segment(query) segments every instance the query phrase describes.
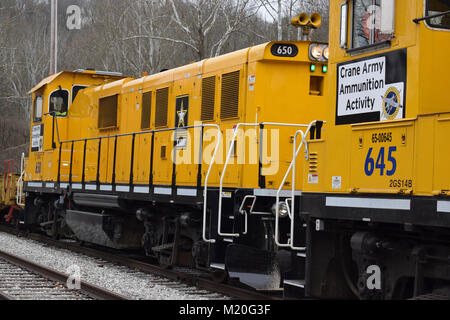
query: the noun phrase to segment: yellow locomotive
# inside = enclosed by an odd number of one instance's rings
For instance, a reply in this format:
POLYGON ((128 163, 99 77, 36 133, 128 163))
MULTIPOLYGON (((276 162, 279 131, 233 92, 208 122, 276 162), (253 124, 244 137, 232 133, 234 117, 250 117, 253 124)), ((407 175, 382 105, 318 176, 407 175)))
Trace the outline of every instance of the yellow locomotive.
MULTIPOLYGON (((320 136, 322 124, 319 120, 325 116, 328 44, 301 41, 296 42, 272 42, 136 79, 126 78, 114 73, 80 70, 52 75, 32 89, 33 111, 31 130, 31 150, 25 172, 26 210, 24 224, 37 227, 55 237, 66 236, 116 249, 143 248, 148 256, 156 257, 162 265, 185 265, 208 269, 221 277, 229 271, 246 283, 260 289, 279 289, 280 283, 253 283, 245 274, 262 273, 269 279, 280 276, 281 268, 272 268, 279 254, 274 239, 275 211, 285 216, 288 206, 277 202, 278 189, 290 164, 290 150, 306 143, 306 135, 320 136), (254 263, 264 256, 270 257, 265 265, 254 263), (250 273, 246 266, 255 268, 250 273)), ((281 240, 289 233, 290 224, 285 221, 276 227, 281 240)), ((314 23, 306 19, 303 24, 318 28, 320 20, 317 14, 314 23)), ((294 179, 301 182, 303 173, 299 169, 294 179)), ((280 193, 284 198, 291 192, 286 188, 280 193)))
POLYGON ((446 0, 407 1, 399 0, 336 0, 330 2, 330 25, 340 26, 339 30, 330 28, 330 71, 326 123, 322 139, 310 140, 309 145, 310 158, 304 168, 304 179, 314 174, 315 180, 304 181, 301 205, 298 211, 308 221, 307 234, 306 292, 308 296, 320 297, 401 299, 428 295, 437 297, 449 295, 450 281, 448 270, 450 216, 449 125, 450 107, 445 77, 450 71, 448 52, 450 44, 450 2, 446 0))

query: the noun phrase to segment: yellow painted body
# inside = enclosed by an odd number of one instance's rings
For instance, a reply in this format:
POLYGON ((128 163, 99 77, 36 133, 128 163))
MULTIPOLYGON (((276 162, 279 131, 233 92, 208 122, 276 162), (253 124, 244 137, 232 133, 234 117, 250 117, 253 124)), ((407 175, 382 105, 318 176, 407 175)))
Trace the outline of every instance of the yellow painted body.
MULTIPOLYGON (((114 150, 117 154, 115 178, 117 184, 129 184, 132 153, 132 136, 118 137, 116 149, 114 136, 176 127, 176 99, 185 96, 189 96, 189 109, 185 127, 200 124, 202 108, 202 80, 215 75, 215 99, 213 119, 202 123, 219 125, 225 140, 237 123, 249 123, 274 122, 298 124, 309 124, 312 120, 324 119, 327 87, 325 81, 327 74, 322 72, 322 66, 326 63, 316 62, 317 70, 311 73, 308 53, 310 42, 285 42, 298 46, 299 54, 293 58, 274 56, 271 52, 272 42, 138 79, 122 79, 114 82, 100 83, 89 73, 63 73, 56 79, 50 79, 45 86, 38 86, 45 96, 60 85, 64 88, 69 88, 76 83, 88 83, 92 86, 80 92, 75 101, 69 106, 68 118, 58 118, 60 141, 105 137, 101 142, 100 165, 98 169, 99 140, 88 141, 86 145, 85 183, 96 183, 98 171, 100 184, 111 184, 113 180, 114 150), (226 120, 221 117, 222 85, 223 75, 240 70, 238 116, 226 120), (99 99, 118 95, 117 126, 105 129, 98 129, 99 99), (156 103, 157 89, 169 88, 167 120, 166 126, 156 127, 156 103), (142 129, 143 95, 152 92, 150 127, 142 129), (321 79, 320 94, 311 90, 310 81, 312 75, 321 79)), ((235 162, 246 154, 244 164, 230 164, 225 177, 224 187, 258 188, 259 127, 243 127, 247 136, 246 144, 238 139, 235 162), (251 148, 251 140, 256 147, 251 148)), ((283 128, 276 126, 266 126, 269 137, 274 129, 279 130, 280 143, 272 146, 269 138, 267 156, 263 158, 264 168, 274 166, 280 169, 266 174, 266 186, 270 189, 278 188, 292 159, 292 137, 299 128, 283 128), (272 156, 279 151, 279 157, 272 156)), ((31 152, 26 169, 26 181, 56 182, 58 175, 59 145, 51 149, 51 131, 45 131, 44 152, 31 152)), ((153 183, 157 186, 172 186, 174 169, 172 158, 174 144, 172 131, 155 133, 154 152, 153 183)), ((187 131, 193 137, 185 150, 178 151, 177 159, 184 158, 185 162, 175 165, 176 184, 180 186, 197 186, 200 148, 193 146, 202 137, 199 129, 192 128, 187 131)), ((137 185, 149 185, 152 133, 136 135, 135 144, 132 184, 137 185)), ((61 182, 69 181, 70 169, 72 165, 72 183, 82 182, 84 140, 73 144, 73 157, 71 162, 71 143, 64 144, 61 153, 61 182)), ((209 186, 218 186, 229 145, 223 141, 210 177, 209 186)), ((205 128, 203 150, 203 155, 211 155, 215 145, 216 128, 205 128)), ((205 178, 210 160, 204 157, 202 163, 202 185, 205 178)), ((46 130, 52 126, 52 117, 48 116, 44 119, 46 130)), ((302 181, 302 170, 298 170, 297 181, 302 181)), ((296 186, 301 189, 301 182, 296 186)))
MULTIPOLYGON (((310 142, 310 149, 314 157, 306 166, 305 177, 312 173, 319 175, 319 182, 315 184, 304 183, 305 192, 346 193, 414 194, 422 196, 449 195, 450 185, 450 106, 448 92, 448 76, 450 69, 448 54, 450 47, 450 30, 432 29, 423 21, 417 24, 412 20, 425 16, 424 0, 396 0, 395 5, 395 36, 387 49, 373 49, 368 52, 350 53, 339 46, 340 32, 339 28, 330 28, 329 92, 324 139, 310 142), (406 112, 404 119, 387 121, 341 125, 336 125, 336 119, 338 64, 383 54, 406 48, 407 55, 406 112), (394 160, 388 162, 389 148, 397 148, 391 155, 396 160, 396 173, 390 176, 386 173, 393 170, 394 160), (366 168, 370 172, 373 164, 381 166, 384 161, 385 169, 375 168, 373 175, 366 174, 366 168), (385 152, 384 158, 379 158, 382 148, 385 152), (370 157, 375 163, 370 163, 370 157)), ((330 26, 339 26, 342 0, 331 0, 330 5, 330 26)))

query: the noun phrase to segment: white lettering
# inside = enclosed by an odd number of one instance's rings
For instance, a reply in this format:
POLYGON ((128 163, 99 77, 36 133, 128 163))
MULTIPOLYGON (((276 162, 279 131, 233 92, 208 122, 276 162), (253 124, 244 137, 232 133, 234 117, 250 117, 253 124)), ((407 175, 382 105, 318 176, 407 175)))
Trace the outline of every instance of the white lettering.
POLYGON ((80 30, 81 28, 81 8, 76 5, 70 5, 67 9, 66 13, 67 15, 67 21, 66 25, 69 31, 70 30, 80 30))

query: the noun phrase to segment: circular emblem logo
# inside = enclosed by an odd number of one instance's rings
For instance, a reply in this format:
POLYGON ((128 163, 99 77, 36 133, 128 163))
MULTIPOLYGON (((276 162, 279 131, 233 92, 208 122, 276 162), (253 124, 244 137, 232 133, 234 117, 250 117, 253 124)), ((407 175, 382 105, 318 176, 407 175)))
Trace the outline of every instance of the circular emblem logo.
POLYGON ((396 119, 402 107, 400 103, 400 94, 398 90, 394 87, 390 87, 387 91, 384 97, 382 97, 383 101, 383 113, 384 117, 388 120, 392 120, 396 119))

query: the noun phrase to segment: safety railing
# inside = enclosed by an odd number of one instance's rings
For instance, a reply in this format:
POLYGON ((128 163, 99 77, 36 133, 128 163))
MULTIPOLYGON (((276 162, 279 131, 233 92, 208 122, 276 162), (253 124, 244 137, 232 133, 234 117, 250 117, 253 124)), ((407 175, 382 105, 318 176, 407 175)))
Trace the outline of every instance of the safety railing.
POLYGON ((17 186, 16 192, 17 196, 16 197, 16 204, 21 207, 25 207, 25 203, 23 201, 24 197, 23 188, 24 177, 25 171, 25 155, 26 154, 22 153, 21 158, 20 172, 20 176, 17 182, 16 188, 17 186))
MULTIPOLYGON (((130 189, 131 192, 134 185, 134 161, 136 145, 136 137, 143 135, 151 135, 151 148, 149 176, 149 187, 154 186, 153 179, 155 139, 155 134, 166 132, 173 132, 192 129, 201 129, 201 136, 200 159, 198 167, 197 187, 201 189, 203 154, 203 137, 205 128, 213 128, 217 130, 217 135, 214 153, 210 162, 208 170, 205 176, 203 187, 203 195, 204 199, 203 208, 203 231, 202 233, 204 242, 214 243, 215 239, 208 239, 206 234, 207 232, 207 197, 208 183, 219 148, 222 138, 220 127, 215 124, 203 124, 177 128, 170 128, 107 136, 73 140, 65 141, 60 141, 58 136, 59 151, 58 170, 57 182, 61 186, 61 168, 63 145, 70 145, 70 163, 68 184, 71 185, 73 178, 73 162, 75 143, 84 143, 83 148, 83 156, 82 173, 81 182, 83 186, 86 182, 86 163, 87 145, 89 141, 98 141, 96 182, 97 186, 100 185, 100 177, 102 146, 102 141, 114 139, 113 165, 111 183, 113 189, 116 185, 116 173, 118 146, 118 139, 122 137, 132 137, 131 150, 130 177, 129 181, 130 189)), ((174 158, 174 173, 176 169, 176 162, 174 158)), ((176 151, 175 144, 173 151, 176 151)))
MULTIPOLYGON (((212 166, 216 158, 222 138, 220 128, 221 127, 217 126, 218 132, 217 138, 217 142, 211 162, 207 173, 205 177, 204 188, 204 194, 203 213, 203 217, 202 236, 204 241, 210 243, 215 243, 215 239, 207 239, 206 235, 207 229, 206 220, 207 222, 207 200, 208 180, 211 173, 212 167, 212 166)), ((200 149, 203 150, 203 148, 200 149)), ((217 125, 212 125, 215 126, 217 125)))
MULTIPOLYGON (((241 235, 238 233, 228 233, 222 232, 222 214, 223 192, 223 186, 226 172, 234 150, 234 141, 235 143, 240 127, 260 127, 260 149, 259 180, 260 178, 259 184, 262 189, 263 185, 264 185, 261 172, 262 162, 262 149, 263 145, 262 140, 262 131, 266 126, 279 127, 307 128, 307 133, 309 132, 312 126, 316 121, 315 121, 308 125, 304 124, 276 123, 274 122, 252 123, 240 123, 235 126, 231 143, 224 166, 220 181, 219 190, 218 217, 218 235, 222 237, 230 237, 237 238, 241 235)), ((240 213, 245 215, 245 232, 247 232, 248 226, 248 214, 246 210, 243 209, 241 204, 240 213)), ((255 198, 252 204, 252 208, 254 207, 256 199, 255 198)), ((286 181, 284 181, 283 184, 284 185, 286 181)))
MULTIPOLYGON (((262 188, 266 185, 261 173, 262 165, 262 130, 267 126, 271 126, 301 128, 306 128, 306 133, 300 130, 295 133, 294 140, 294 156, 290 166, 277 193, 275 228, 275 240, 277 245, 281 247, 292 247, 292 249, 302 249, 293 247, 294 210, 295 208, 294 200, 295 192, 295 162, 302 147, 305 146, 305 154, 308 150, 307 143, 305 139, 316 120, 308 125, 302 124, 276 123, 272 122, 254 123, 240 123, 235 126, 231 143, 220 179, 219 194, 218 223, 217 230, 220 237, 240 237, 239 233, 228 233, 222 232, 222 219, 223 189, 225 174, 229 165, 238 133, 241 127, 260 127, 259 185, 262 188), (279 208, 280 194, 286 182, 287 178, 292 170, 294 175, 292 186, 292 200, 287 199, 286 203, 290 210, 289 215, 291 222, 291 238, 289 242, 285 244, 279 243, 279 208), (301 143, 296 151, 297 140, 299 135, 301 135, 301 143)), ((222 139, 222 135, 220 127, 215 124, 204 124, 191 126, 180 128, 168 128, 115 135, 64 141, 59 141, 59 133, 57 121, 56 122, 56 131, 59 147, 58 173, 57 180, 58 184, 61 185, 61 175, 62 153, 64 145, 70 145, 70 162, 68 185, 72 184, 73 176, 73 162, 75 143, 84 143, 83 148, 83 158, 81 182, 83 186, 86 182, 86 164, 87 144, 91 141, 98 141, 96 182, 97 186, 100 185, 100 177, 102 146, 102 141, 114 139, 113 166, 111 183, 112 187, 116 186, 116 174, 118 143, 118 139, 122 137, 132 137, 131 150, 130 177, 129 182, 131 192, 134 185, 134 160, 136 144, 136 137, 143 135, 151 135, 151 149, 149 179, 149 187, 154 186, 153 181, 154 150, 155 146, 155 135, 164 132, 175 132, 181 130, 186 130, 199 128, 202 130, 201 135, 200 161, 198 171, 198 188, 202 187, 201 183, 202 175, 201 169, 203 161, 202 157, 203 147, 203 137, 205 128, 213 128, 217 130, 217 138, 212 159, 205 177, 203 188, 203 215, 202 236, 204 241, 210 243, 215 243, 216 239, 207 239, 207 215, 208 183, 217 155, 222 139)), ((241 204, 240 212, 245 215, 245 229, 243 234, 247 234, 248 230, 248 215, 247 211, 243 209, 241 204)), ((257 198, 253 198, 251 214, 263 214, 265 213, 252 212, 257 198)), ((176 169, 176 163, 174 163, 174 173, 176 169)), ((174 145, 174 153, 176 149, 174 145)))
MULTIPOLYGON (((118 150, 118 142, 119 138, 128 137, 132 138, 131 144, 130 163, 130 174, 129 183, 130 187, 134 186, 134 161, 136 150, 136 137, 144 135, 151 135, 150 152, 151 153, 150 166, 149 185, 153 187, 153 170, 155 142, 155 137, 158 133, 169 132, 173 132, 198 128, 202 129, 201 135, 203 136, 203 130, 208 127, 217 129, 218 139, 217 138, 216 150, 220 144, 221 136, 220 126, 213 124, 204 124, 179 128, 169 128, 114 135, 89 138, 64 141, 58 141, 59 147, 59 157, 57 181, 61 184, 61 167, 63 146, 70 145, 70 154, 68 182, 70 185, 73 181, 73 160, 75 148, 75 144, 79 143, 83 143, 83 158, 81 184, 86 184, 86 166, 87 146, 88 142, 94 141, 98 141, 96 173, 95 183, 98 185, 101 183, 100 178, 101 169, 102 143, 105 141, 114 141, 113 154, 113 162, 111 182, 111 186, 116 186, 116 173, 118 150)), ((203 139, 201 139, 201 149, 203 149, 203 139)), ((202 161, 200 161, 199 170, 201 169, 201 165, 202 161)), ((210 165, 214 162, 215 158, 214 158, 210 165)), ((174 144, 174 152, 176 148, 174 144)))
POLYGON ((280 247, 289 247, 293 250, 303 251, 307 249, 304 247, 295 247, 295 202, 296 180, 296 165, 297 159, 303 146, 305 147, 305 158, 308 159, 308 145, 306 138, 310 132, 313 125, 319 121, 312 121, 307 127, 306 133, 300 130, 296 132, 294 136, 293 155, 292 161, 277 191, 276 200, 275 232, 275 243, 280 247), (287 209, 288 216, 290 220, 290 236, 287 243, 281 243, 279 237, 280 229, 279 225, 280 213, 280 195, 286 183, 287 179, 291 173, 292 170, 292 179, 291 198, 287 198, 285 202, 287 209), (299 146, 297 148, 297 143, 299 134, 301 137, 301 141, 299 146))

